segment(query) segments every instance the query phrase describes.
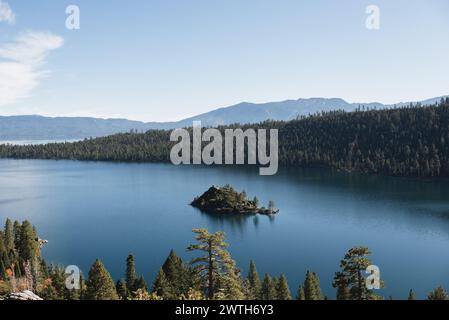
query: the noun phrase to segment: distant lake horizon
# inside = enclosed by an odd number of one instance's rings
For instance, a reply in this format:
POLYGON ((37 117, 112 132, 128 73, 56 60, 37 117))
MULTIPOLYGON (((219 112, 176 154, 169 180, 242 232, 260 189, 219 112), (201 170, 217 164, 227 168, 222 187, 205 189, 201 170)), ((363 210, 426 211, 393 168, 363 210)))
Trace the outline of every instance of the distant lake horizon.
POLYGON ((261 278, 266 272, 273 276, 283 273, 287 276, 293 297, 307 270, 316 271, 320 278, 322 289, 329 298, 335 299, 335 289, 331 286, 334 273, 339 270, 339 263, 347 250, 354 246, 368 246, 372 252, 371 259, 380 269, 386 288, 376 292, 388 298, 405 299, 412 287, 421 300, 436 286, 449 287, 449 181, 386 177, 343 173, 321 168, 280 168, 276 176, 259 176, 257 167, 226 167, 176 166, 169 164, 90 162, 59 160, 24 160, 0 159, 0 224, 8 218, 16 220, 28 220, 36 226, 40 237, 50 240, 41 253, 48 262, 62 265, 77 264, 86 276, 95 258, 100 258, 116 280, 124 277, 126 256, 131 253, 135 254, 138 272, 144 275, 149 285, 172 248, 187 262, 195 256, 184 249, 195 240, 191 228, 207 228, 212 232, 222 229, 226 234, 230 252, 246 277, 250 259, 255 261, 261 278), (281 212, 273 217, 257 215, 241 216, 209 215, 192 207, 188 204, 212 185, 230 184, 238 191, 245 190, 249 198, 257 196, 263 206, 272 199, 281 212))
POLYGON ((84 139, 56 139, 52 140, 0 140, 0 145, 21 145, 19 146, 27 145, 40 145, 54 143, 62 143, 66 142, 68 143, 75 142, 83 140, 84 139))

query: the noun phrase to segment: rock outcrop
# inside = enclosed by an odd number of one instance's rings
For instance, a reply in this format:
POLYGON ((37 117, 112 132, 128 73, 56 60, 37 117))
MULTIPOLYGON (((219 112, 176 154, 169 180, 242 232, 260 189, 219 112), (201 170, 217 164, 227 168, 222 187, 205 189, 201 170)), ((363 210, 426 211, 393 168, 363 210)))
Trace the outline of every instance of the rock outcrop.
POLYGON ((5 298, 5 300, 44 300, 38 296, 31 291, 27 290, 25 290, 25 291, 13 293, 8 294, 5 298))

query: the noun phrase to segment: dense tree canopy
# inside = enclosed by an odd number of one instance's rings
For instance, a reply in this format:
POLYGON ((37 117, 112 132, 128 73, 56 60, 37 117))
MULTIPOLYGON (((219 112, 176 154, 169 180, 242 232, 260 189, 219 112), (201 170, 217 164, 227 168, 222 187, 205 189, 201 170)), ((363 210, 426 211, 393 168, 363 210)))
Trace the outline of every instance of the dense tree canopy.
MULTIPOLYGON (((300 166, 321 165, 348 171, 357 171, 399 176, 436 177, 449 177, 449 98, 445 98, 439 105, 423 107, 419 105, 383 110, 366 110, 362 108, 354 112, 337 111, 318 114, 287 122, 278 122, 268 121, 259 124, 242 126, 244 128, 277 128, 279 132, 279 160, 281 165, 300 166)), ((151 130, 145 133, 126 133, 72 143, 63 143, 43 145, 20 146, 0 145, 0 157, 52 159, 100 160, 109 161, 158 162, 168 162, 171 148, 174 143, 169 140, 169 131, 151 130)))

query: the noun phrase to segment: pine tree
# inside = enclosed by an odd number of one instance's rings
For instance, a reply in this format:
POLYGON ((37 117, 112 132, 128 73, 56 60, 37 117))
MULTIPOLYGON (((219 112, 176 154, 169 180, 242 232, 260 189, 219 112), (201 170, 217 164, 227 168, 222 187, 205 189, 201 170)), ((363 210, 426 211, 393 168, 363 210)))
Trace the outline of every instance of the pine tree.
POLYGON ((299 286, 298 289, 297 296, 297 300, 301 300, 302 301, 306 300, 305 295, 305 294, 303 286, 299 286))
POLYGON ((135 288, 137 277, 137 275, 135 267, 135 261, 134 256, 131 254, 127 256, 126 263, 126 273, 125 278, 127 290, 130 293, 136 291, 136 286, 135 288))
POLYGON ((261 299, 264 300, 275 300, 277 297, 276 287, 275 283, 271 277, 266 273, 263 279, 261 287, 261 299))
POLYGON ((18 258, 17 265, 18 273, 24 275, 28 277, 29 284, 32 288, 36 286, 40 279, 40 248, 37 235, 35 229, 30 222, 25 220, 22 224, 18 230, 15 231, 19 233, 19 243, 15 245, 18 252, 18 258))
POLYGON ((274 207, 275 205, 273 200, 269 200, 268 205, 268 209, 271 213, 272 212, 274 211, 274 207))
POLYGON ((190 245, 187 249, 189 251, 201 252, 202 256, 192 259, 191 264, 193 266, 205 289, 208 299, 214 299, 218 293, 220 299, 240 299, 244 297, 243 290, 243 283, 239 274, 239 270, 235 267, 235 263, 227 250, 228 245, 225 241, 225 236, 223 232, 218 232, 210 234, 207 229, 192 229, 196 236, 197 244, 190 245))
POLYGON ((6 251, 8 254, 9 255, 14 249, 14 232, 13 225, 10 219, 7 219, 5 224, 4 239, 4 243, 6 251))
POLYGON ((171 286, 171 292, 177 297, 187 294, 190 288, 190 287, 194 287, 193 279, 194 277, 189 269, 184 263, 181 258, 177 256, 174 250, 171 250, 169 254, 162 267, 162 271, 163 270, 171 286))
POLYGON ((13 225, 14 242, 14 246, 17 250, 18 249, 20 244, 21 228, 21 224, 17 221, 15 221, 13 225))
POLYGON ((122 280, 118 280, 116 284, 116 290, 119 297, 123 300, 127 300, 128 298, 128 291, 127 289, 125 280, 121 279, 122 280))
POLYGON ((142 275, 136 280, 135 285, 136 291, 140 289, 140 290, 147 291, 148 289, 147 284, 143 276, 142 275))
POLYGON ((416 296, 413 290, 414 289, 410 289, 408 297, 408 300, 416 300, 416 296))
POLYGON ((4 240, 3 232, 0 231, 0 280, 6 280, 6 266, 10 265, 5 261, 7 258, 7 251, 5 247, 4 240))
POLYGON ((433 290, 428 294, 428 300, 449 300, 449 296, 447 292, 444 288, 440 286, 433 290))
POLYGON ((256 207, 259 207, 260 201, 259 203, 259 199, 255 196, 253 199, 253 202, 256 207))
POLYGON ((323 300, 324 298, 320 286, 320 282, 318 277, 316 273, 308 271, 307 270, 306 277, 304 283, 304 292, 305 300, 323 300))
POLYGON ((336 272, 334 277, 333 286, 337 288, 337 292, 336 296, 337 300, 351 300, 351 295, 350 290, 348 286, 348 280, 345 274, 341 272, 336 272))
POLYGON ((243 300, 246 298, 245 293, 243 286, 243 280, 240 275, 240 270, 236 267, 236 263, 230 256, 229 252, 225 251, 222 256, 222 272, 221 276, 218 281, 220 289, 220 296, 216 297, 220 299, 233 300, 243 300))
POLYGON ((342 299, 347 296, 347 287, 349 290, 349 295, 352 300, 367 300, 371 299, 373 295, 372 291, 367 288, 365 283, 365 279, 362 274, 363 274, 368 266, 373 263, 366 257, 371 254, 368 248, 364 247, 354 247, 349 250, 340 264, 341 270, 340 272, 335 273, 333 285, 336 288, 340 288, 337 295, 342 299))
POLYGON ((248 279, 249 283, 249 286, 251 294, 251 298, 256 300, 261 298, 261 281, 255 264, 253 260, 251 260, 247 279, 248 279))
POLYGON ((153 283, 152 293, 154 293, 158 296, 163 298, 165 300, 173 300, 177 299, 177 295, 176 297, 171 290, 172 290, 172 288, 162 268, 161 268, 158 273, 153 283))
POLYGON ((110 274, 106 269, 101 261, 97 259, 91 267, 89 272, 88 279, 86 283, 87 288, 85 295, 87 300, 118 300, 118 296, 116 290, 115 285, 110 274))
POLYGON ((277 288, 277 296, 278 300, 290 300, 292 299, 290 291, 287 280, 285 276, 282 273, 278 281, 277 288))

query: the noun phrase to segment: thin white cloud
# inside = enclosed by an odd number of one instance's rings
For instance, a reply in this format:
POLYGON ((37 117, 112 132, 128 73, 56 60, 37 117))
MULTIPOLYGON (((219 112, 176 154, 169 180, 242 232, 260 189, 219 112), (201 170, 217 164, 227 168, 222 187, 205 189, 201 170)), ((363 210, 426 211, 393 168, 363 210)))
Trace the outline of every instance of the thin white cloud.
POLYGON ((63 39, 50 33, 36 32, 27 32, 21 34, 12 42, 0 45, 0 106, 12 104, 24 98, 29 97, 30 93, 39 83, 42 78, 48 71, 42 68, 49 52, 63 46, 63 39))
POLYGON ((12 25, 13 24, 15 23, 15 15, 8 3, 1 0, 0 1, 0 22, 5 22, 12 25))

